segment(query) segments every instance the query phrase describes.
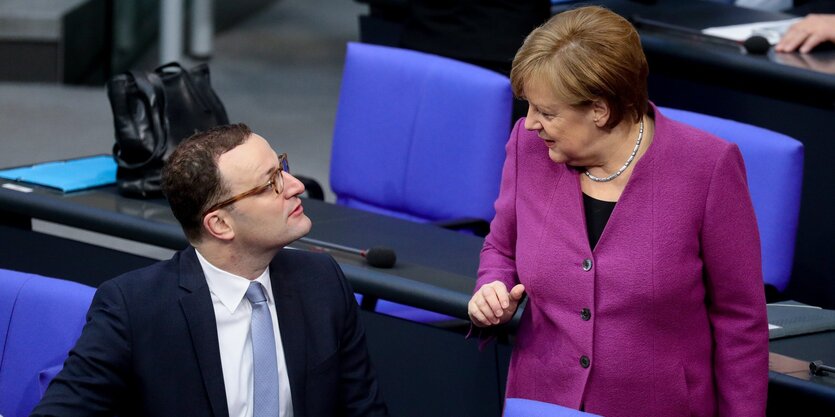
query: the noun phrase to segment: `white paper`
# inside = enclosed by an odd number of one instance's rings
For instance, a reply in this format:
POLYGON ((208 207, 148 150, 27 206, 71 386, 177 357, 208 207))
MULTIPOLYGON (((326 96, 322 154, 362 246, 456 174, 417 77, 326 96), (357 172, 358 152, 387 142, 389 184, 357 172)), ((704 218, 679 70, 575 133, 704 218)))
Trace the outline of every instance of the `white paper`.
MULTIPOLYGON (((2 187, 8 189, 21 192, 28 193, 32 192, 33 190, 32 188, 10 183, 6 183, 2 185, 2 187)), ((2 417, 2 415, 0 415, 0 417, 2 417)))
POLYGON ((778 43, 780 39, 790 26, 803 18, 793 18, 784 20, 763 22, 752 23, 718 27, 714 27, 703 29, 702 33, 706 35, 742 42, 754 35, 758 35, 766 38, 771 45, 778 43))

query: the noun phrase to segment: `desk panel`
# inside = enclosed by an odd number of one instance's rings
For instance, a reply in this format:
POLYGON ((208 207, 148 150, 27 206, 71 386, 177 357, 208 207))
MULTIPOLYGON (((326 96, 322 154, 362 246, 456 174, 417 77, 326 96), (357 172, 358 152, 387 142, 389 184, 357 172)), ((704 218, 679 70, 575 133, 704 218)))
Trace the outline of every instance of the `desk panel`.
MULTIPOLYGON (((483 240, 477 237, 446 230, 430 225, 420 224, 313 200, 304 200, 304 207, 314 226, 309 236, 315 239, 363 249, 375 246, 387 246, 397 252, 398 262, 393 269, 370 268, 359 255, 331 252, 340 264, 349 280, 358 292, 393 301, 431 310, 463 319, 467 319, 466 308, 474 285, 479 253, 483 240)), ((68 194, 37 186, 29 186, 33 191, 29 193, 0 188, 0 224, 19 227, 21 218, 35 218, 163 247, 178 250, 189 245, 164 199, 146 200, 127 199, 119 195, 114 186, 68 194), (11 225, 5 219, 14 219, 11 225)), ((303 248, 308 247, 300 242, 292 246, 303 248)), ((0 180, 0 187, 10 181, 0 180)))
MULTIPOLYGON (((835 374, 820 376, 801 374, 803 379, 770 371, 769 376, 769 416, 831 416, 835 407, 835 374)), ((824 364, 835 365, 835 331, 824 332, 777 339, 770 342, 770 351, 801 360, 806 363, 817 360, 823 360, 824 364)))

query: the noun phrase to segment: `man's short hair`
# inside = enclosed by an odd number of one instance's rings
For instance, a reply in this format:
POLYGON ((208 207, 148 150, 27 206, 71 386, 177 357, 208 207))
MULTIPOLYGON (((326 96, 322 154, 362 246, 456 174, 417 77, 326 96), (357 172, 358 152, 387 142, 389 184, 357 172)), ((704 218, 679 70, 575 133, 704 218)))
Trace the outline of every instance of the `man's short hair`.
POLYGON ((532 81, 541 82, 550 87, 555 97, 573 106, 581 106, 590 104, 600 98, 608 104, 611 112, 606 127, 611 129, 626 117, 636 122, 648 111, 648 98, 647 87, 648 65, 642 49, 638 33, 626 19, 605 8, 590 6, 566 11, 556 15, 529 35, 515 56, 510 77, 513 91, 516 96, 523 98, 525 85, 532 81))
POLYGON ((188 240, 193 243, 198 243, 202 237, 202 220, 204 210, 209 207, 230 191, 223 180, 218 165, 218 161, 220 156, 245 142, 252 133, 251 129, 243 123, 215 127, 195 134, 181 143, 170 156, 162 172, 162 189, 188 240))

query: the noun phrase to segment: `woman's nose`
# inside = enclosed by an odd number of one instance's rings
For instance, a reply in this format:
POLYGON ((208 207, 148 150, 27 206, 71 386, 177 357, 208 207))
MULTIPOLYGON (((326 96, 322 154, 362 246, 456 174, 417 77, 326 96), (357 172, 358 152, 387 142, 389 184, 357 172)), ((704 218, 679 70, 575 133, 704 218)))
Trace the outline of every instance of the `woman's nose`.
POLYGON ((537 131, 542 129, 541 124, 534 113, 530 110, 529 110, 526 118, 524 124, 525 129, 532 131, 537 130, 537 131))

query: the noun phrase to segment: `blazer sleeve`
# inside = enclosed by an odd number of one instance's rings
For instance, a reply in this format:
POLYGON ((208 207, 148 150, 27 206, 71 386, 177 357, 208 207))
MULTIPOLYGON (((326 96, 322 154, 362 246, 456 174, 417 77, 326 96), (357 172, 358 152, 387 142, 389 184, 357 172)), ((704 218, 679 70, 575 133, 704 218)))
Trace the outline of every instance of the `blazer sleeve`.
POLYGON ((130 365, 130 353, 128 317, 123 296, 119 287, 112 281, 107 281, 97 290, 87 315, 87 322, 76 344, 69 354, 60 373, 52 380, 41 401, 30 416, 110 416, 121 413, 128 382, 126 375, 130 365))
POLYGON ((344 320, 343 332, 340 338, 340 366, 339 373, 341 402, 344 406, 346 416, 388 416, 388 412, 382 397, 374 370, 369 357, 364 330, 361 322, 358 318, 357 304, 351 287, 337 263, 329 257, 331 263, 341 282, 346 312, 344 320))
POLYGON ((723 153, 714 167, 708 191, 701 237, 708 302, 708 312, 714 339, 714 372, 717 387, 718 416, 765 416, 768 376, 768 331, 765 298, 761 266, 761 251, 757 224, 748 189, 744 164, 737 145, 730 145, 723 153))
POLYGON ((490 232, 486 238, 480 256, 480 262, 477 280, 474 291, 478 290, 485 284, 496 281, 504 282, 509 291, 519 281, 516 268, 516 259, 515 252, 517 231, 516 224, 517 162, 519 133, 524 127, 524 117, 515 124, 506 147, 506 157, 503 168, 499 195, 495 203, 496 214, 490 225, 490 232))

